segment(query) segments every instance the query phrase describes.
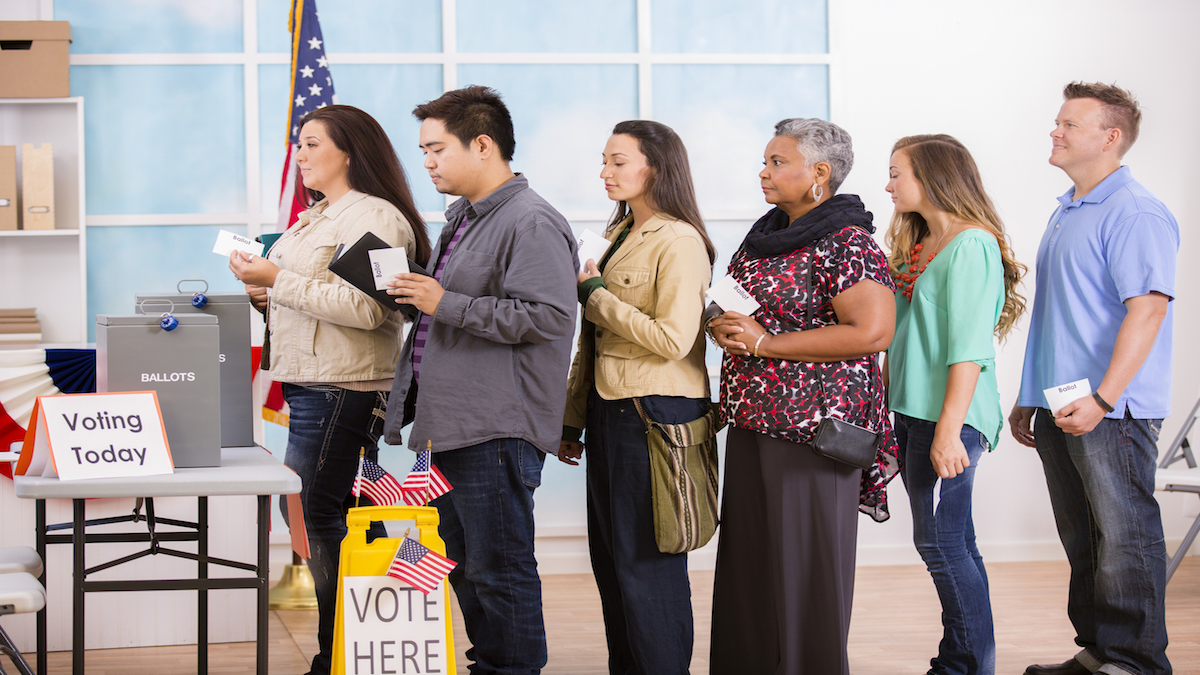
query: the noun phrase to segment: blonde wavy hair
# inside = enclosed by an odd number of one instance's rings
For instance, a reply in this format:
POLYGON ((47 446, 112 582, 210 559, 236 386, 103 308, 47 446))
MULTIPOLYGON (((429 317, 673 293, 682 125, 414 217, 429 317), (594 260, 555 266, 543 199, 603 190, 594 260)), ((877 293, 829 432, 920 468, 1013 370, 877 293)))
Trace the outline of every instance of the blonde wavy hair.
MULTIPOLYGON (((1025 299, 1016 289, 1028 268, 1016 260, 1001 220, 985 190, 975 161, 962 143, 946 134, 908 136, 897 141, 891 153, 903 150, 910 161, 915 177, 933 206, 958 218, 983 228, 995 237, 1001 253, 1005 294, 1003 308, 994 332, 997 337, 1003 339, 1015 325, 1025 308, 1025 299)), ((894 212, 884 241, 890 250, 889 265, 894 273, 906 272, 912 248, 930 233, 928 224, 920 214, 894 212)))

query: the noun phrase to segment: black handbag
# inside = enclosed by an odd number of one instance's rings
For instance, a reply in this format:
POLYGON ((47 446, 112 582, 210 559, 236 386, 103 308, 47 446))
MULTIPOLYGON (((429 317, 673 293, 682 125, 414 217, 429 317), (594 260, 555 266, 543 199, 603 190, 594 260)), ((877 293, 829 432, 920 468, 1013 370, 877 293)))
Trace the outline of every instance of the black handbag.
MULTIPOLYGON (((880 444, 880 434, 841 419, 826 416, 820 421, 812 441, 812 446, 815 452, 823 456, 866 470, 870 469, 875 463, 878 448, 880 444)), ((823 412, 827 412, 823 403, 823 412)))
MULTIPOLYGON (((826 404, 827 398, 824 382, 825 363, 815 363, 821 390, 821 406, 822 418, 818 425, 812 441, 812 447, 816 453, 834 460, 865 470, 870 469, 875 463, 878 449, 882 443, 881 434, 839 418, 831 417, 826 404)), ((807 325, 816 317, 812 307, 813 290, 812 277, 812 268, 811 263, 806 279, 807 305, 807 325)))

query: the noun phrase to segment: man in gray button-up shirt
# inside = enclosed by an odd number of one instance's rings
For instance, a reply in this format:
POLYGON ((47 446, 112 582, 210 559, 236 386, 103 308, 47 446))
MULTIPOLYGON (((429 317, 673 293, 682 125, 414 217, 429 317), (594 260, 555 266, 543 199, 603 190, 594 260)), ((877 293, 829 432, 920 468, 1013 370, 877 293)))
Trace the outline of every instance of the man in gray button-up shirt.
POLYGON ((547 659, 539 580, 534 555, 533 490, 539 485, 544 453, 556 452, 560 441, 571 345, 576 317, 575 285, 578 268, 575 239, 566 220, 509 168, 514 145, 510 114, 494 90, 469 86, 417 107, 414 113, 422 122, 419 144, 426 157, 424 165, 439 192, 461 196, 446 212, 447 222, 431 260, 431 276, 398 274, 389 292, 421 311, 403 349, 389 400, 385 436, 389 443, 401 443, 400 429, 413 420, 408 447, 420 451, 431 442, 434 463, 454 488, 432 503, 439 508, 440 534, 457 566, 450 576, 474 647, 466 653, 481 673, 538 673, 547 659))

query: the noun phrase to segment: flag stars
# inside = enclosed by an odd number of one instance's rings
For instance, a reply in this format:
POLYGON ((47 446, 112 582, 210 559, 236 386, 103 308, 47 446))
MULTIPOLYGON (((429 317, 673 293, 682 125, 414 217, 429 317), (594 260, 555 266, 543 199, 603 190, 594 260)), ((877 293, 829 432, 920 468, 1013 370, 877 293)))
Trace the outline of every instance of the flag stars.
POLYGON ((322 41, 315 37, 313 37, 309 42, 310 49, 320 49, 322 41))
POLYGON ((306 97, 302 96, 296 96, 295 103, 296 107, 303 107, 306 99, 306 97))
POLYGON ((314 69, 308 66, 306 66, 300 70, 301 75, 305 78, 312 78, 314 73, 314 69))
POLYGON ((324 68, 328 68, 327 58, 323 55, 317 59, 317 66, 324 68))
POLYGON ((309 91, 310 95, 314 96, 318 96, 322 93, 322 88, 316 84, 310 85, 309 91))

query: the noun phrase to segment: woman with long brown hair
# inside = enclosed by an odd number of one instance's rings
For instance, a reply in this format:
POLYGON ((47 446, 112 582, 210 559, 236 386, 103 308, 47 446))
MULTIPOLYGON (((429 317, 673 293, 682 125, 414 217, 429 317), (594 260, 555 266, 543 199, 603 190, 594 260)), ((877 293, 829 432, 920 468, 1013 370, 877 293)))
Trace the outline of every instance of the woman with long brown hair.
POLYGON ((269 368, 272 378, 283 383, 283 393, 291 411, 285 463, 302 479, 301 503, 311 551, 308 565, 314 579, 319 613, 318 652, 312 660, 310 675, 330 673, 340 544, 346 533, 345 514, 354 501, 350 494, 361 448, 375 461, 387 400, 400 350, 401 312, 391 311, 327 269, 339 245, 351 246, 369 231, 393 246, 403 246, 419 265, 427 263, 431 245, 400 163, 385 132, 371 116, 355 107, 335 105, 312 111, 302 119, 296 160, 310 208, 274 243, 266 257, 231 253, 230 268, 243 283, 255 306, 265 313, 269 334, 269 368))
POLYGON ((887 188, 896 207, 885 241, 891 249, 889 264, 897 283, 895 335, 887 356, 889 406, 895 414, 895 432, 903 459, 901 475, 908 491, 913 514, 914 543, 930 571, 943 608, 944 634, 929 672, 935 675, 993 675, 995 647, 986 569, 976 544, 971 510, 974 473, 982 453, 996 444, 1003 421, 995 372, 994 337, 1002 338, 1011 330, 1025 307, 1016 288, 1026 268, 1015 260, 1001 222, 985 190, 973 157, 959 141, 945 134, 904 137, 893 146, 887 188))
POLYGON ((686 554, 660 553, 655 538, 647 431, 639 410, 660 424, 686 424, 707 415, 711 406, 700 321, 715 252, 698 211, 685 145, 671 128, 657 122, 638 120, 618 123, 604 150, 601 176, 610 199, 618 202, 606 234, 611 244, 599 261, 587 260, 577 280, 584 321, 579 348, 570 375, 560 460, 573 465, 585 449, 579 440, 586 427, 588 535, 592 564, 601 598, 609 651, 610 674, 675 675, 688 672, 693 646, 693 626, 686 554))

